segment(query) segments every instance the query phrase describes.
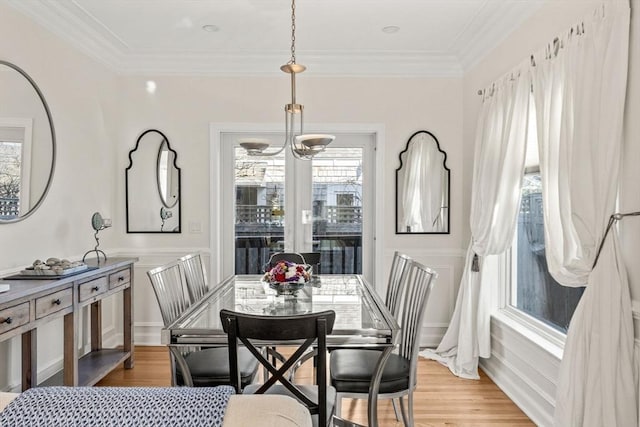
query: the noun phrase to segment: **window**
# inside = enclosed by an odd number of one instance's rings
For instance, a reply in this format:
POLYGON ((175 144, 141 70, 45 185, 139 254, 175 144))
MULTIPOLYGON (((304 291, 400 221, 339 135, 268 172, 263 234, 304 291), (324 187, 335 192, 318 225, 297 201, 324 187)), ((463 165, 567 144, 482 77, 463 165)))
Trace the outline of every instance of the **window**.
POLYGON ((0 119, 0 219, 12 219, 29 210, 30 204, 31 138, 31 119, 0 119))
POLYGON ((546 261, 544 227, 542 184, 539 168, 539 159, 535 121, 535 105, 531 99, 527 144, 526 171, 521 190, 521 202, 514 242, 512 249, 511 287, 509 303, 512 307, 540 321, 561 333, 566 333, 572 316, 585 288, 574 288, 562 286, 552 278, 548 270, 546 261))
POLYGON ((296 252, 320 252, 320 273, 360 273, 371 280, 375 266, 374 259, 375 188, 375 134, 369 132, 340 134, 332 144, 309 161, 294 159, 288 149, 275 156, 249 156, 236 142, 245 134, 231 132, 222 134, 221 152, 222 176, 220 212, 222 239, 222 270, 224 274, 260 274, 271 254, 279 251, 296 252))
POLYGON ((515 258, 515 273, 512 277, 513 283, 511 304, 516 308, 566 334, 573 313, 585 288, 574 288, 562 286, 552 278, 548 270, 545 255, 545 244, 543 222, 542 189, 540 174, 536 172, 525 175, 523 182, 521 204, 516 231, 515 258))

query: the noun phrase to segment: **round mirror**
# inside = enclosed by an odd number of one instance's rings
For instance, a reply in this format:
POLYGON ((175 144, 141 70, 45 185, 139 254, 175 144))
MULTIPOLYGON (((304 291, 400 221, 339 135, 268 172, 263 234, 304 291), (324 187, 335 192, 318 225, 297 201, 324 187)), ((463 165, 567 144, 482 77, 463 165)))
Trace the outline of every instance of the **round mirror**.
POLYGON ((164 206, 169 209, 174 207, 178 201, 179 184, 178 175, 178 169, 175 163, 176 156, 174 151, 170 149, 168 143, 165 138, 161 144, 158 152, 156 174, 157 172, 157 183, 161 201, 164 206))
POLYGON ((40 206, 46 195, 52 180, 55 162, 55 133, 50 111, 44 97, 36 84, 26 72, 12 63, 0 60, 0 223, 16 222, 25 218, 31 214, 40 206))

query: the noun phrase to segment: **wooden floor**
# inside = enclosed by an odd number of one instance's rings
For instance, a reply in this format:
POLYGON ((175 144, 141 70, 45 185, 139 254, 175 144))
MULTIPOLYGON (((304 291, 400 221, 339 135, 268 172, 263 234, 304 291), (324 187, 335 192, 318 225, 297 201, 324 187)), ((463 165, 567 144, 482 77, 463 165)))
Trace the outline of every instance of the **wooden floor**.
MULTIPOLYGON (((436 362, 420 358, 418 370, 418 387, 414 395, 414 406, 415 425, 421 427, 472 427, 507 426, 512 427, 535 426, 528 418, 482 371, 480 381, 460 379, 452 375, 447 368, 436 362)), ((135 369, 127 370, 121 367, 114 371, 96 385, 100 386, 170 386, 170 369, 168 352, 165 347, 139 347, 135 349, 135 369)), ((343 404, 343 417, 366 425, 366 401, 344 399, 343 404)), ((391 427, 402 426, 402 422, 396 421, 391 404, 387 401, 380 401, 378 414, 381 427, 391 427)), ((299 376, 300 382, 306 382, 310 377, 311 371, 309 367, 306 372, 302 369, 299 376)))

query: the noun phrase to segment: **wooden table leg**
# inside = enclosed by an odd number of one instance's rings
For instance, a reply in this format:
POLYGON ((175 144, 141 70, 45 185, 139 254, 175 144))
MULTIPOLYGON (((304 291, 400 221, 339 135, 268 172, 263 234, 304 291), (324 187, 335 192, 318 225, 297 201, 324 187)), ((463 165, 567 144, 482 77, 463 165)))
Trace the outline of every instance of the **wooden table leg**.
POLYGON ((125 369, 130 369, 134 367, 133 329, 133 302, 132 285, 123 291, 123 325, 124 329, 123 334, 124 336, 123 341, 124 350, 129 352, 130 356, 125 360, 124 365, 125 369))
POLYGON ((102 300, 95 302, 91 304, 90 308, 91 322, 91 351, 97 351, 102 349, 102 314, 101 306, 102 300))
POLYGON ((37 332, 35 328, 22 334, 22 392, 32 387, 37 386, 37 332))
POLYGON ((64 315, 64 332, 63 377, 63 384, 66 386, 78 386, 78 359, 77 354, 78 342, 77 329, 75 326, 76 321, 75 312, 64 315))

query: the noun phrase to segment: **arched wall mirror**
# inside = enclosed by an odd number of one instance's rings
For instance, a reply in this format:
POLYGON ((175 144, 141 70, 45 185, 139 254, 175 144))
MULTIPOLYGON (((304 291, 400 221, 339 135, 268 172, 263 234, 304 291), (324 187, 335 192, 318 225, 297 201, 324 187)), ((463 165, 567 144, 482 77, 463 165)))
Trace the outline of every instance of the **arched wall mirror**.
POLYGON ((447 155, 440 147, 437 139, 431 132, 422 130, 414 133, 409 139, 405 148, 399 155, 400 165, 396 171, 396 234, 447 234, 451 231, 449 227, 450 217, 449 207, 450 199, 450 171, 446 164, 447 155))
POLYGON ((56 147, 54 126, 49 108, 43 95, 34 81, 24 70, 9 62, 0 60, 0 223, 10 223, 19 221, 31 215, 42 203, 50 187, 54 171, 56 147))
POLYGON ((168 139, 160 130, 150 129, 142 133, 137 140, 135 147, 129 153, 129 165, 126 170, 126 191, 127 233, 181 233, 180 170, 177 165, 177 154, 171 147, 168 139))

